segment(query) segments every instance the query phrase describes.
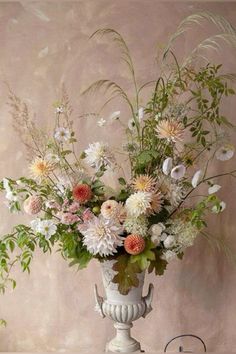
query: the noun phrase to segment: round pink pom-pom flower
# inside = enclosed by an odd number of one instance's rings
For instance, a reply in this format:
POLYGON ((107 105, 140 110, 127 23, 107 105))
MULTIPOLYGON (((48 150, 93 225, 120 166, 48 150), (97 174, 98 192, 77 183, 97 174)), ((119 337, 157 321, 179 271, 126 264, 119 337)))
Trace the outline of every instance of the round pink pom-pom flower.
POLYGON ((43 205, 41 197, 34 195, 36 196, 31 196, 27 198, 24 202, 23 207, 25 212, 30 215, 34 215, 39 213, 42 209, 42 205, 43 205))

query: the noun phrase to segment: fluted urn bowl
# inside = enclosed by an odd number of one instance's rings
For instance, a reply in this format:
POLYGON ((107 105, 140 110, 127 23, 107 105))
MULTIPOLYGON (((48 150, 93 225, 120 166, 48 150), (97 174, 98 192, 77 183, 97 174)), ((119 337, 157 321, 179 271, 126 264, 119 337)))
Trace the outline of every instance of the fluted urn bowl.
POLYGON ((143 298, 142 294, 145 275, 145 272, 138 274, 139 282, 139 286, 136 288, 132 288, 127 295, 122 295, 118 290, 118 285, 113 283, 112 280, 116 273, 113 271, 112 267, 115 261, 111 261, 105 261, 101 263, 103 284, 104 286, 106 297, 105 299, 98 295, 97 287, 95 284, 95 290, 96 308, 100 313, 102 317, 107 317, 114 321, 114 326, 117 331, 116 335, 106 346, 106 351, 124 353, 128 353, 137 351, 141 351, 141 347, 138 341, 131 337, 130 330, 133 327, 132 322, 142 317, 145 317, 152 309, 151 304, 153 292, 153 284, 149 285, 148 295, 143 298))

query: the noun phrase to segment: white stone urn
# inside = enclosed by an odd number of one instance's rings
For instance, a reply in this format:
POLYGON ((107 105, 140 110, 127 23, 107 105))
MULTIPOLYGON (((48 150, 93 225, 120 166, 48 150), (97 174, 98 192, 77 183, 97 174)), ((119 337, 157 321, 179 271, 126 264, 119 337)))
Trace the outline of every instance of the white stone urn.
POLYGON ((132 327, 132 322, 142 317, 145 317, 152 309, 151 305, 153 294, 153 285, 149 284, 149 290, 147 296, 142 296, 143 285, 144 283, 145 272, 138 274, 139 282, 139 286, 136 288, 132 288, 127 295, 122 295, 118 290, 118 285, 113 283, 112 280, 116 273, 112 268, 115 261, 105 261, 101 263, 102 271, 102 276, 106 297, 107 298, 103 298, 98 294, 97 285, 95 285, 95 292, 96 308, 102 317, 107 317, 113 320, 117 332, 115 337, 106 345, 106 352, 124 353, 137 352, 141 352, 141 348, 140 343, 130 336, 130 331, 132 327))

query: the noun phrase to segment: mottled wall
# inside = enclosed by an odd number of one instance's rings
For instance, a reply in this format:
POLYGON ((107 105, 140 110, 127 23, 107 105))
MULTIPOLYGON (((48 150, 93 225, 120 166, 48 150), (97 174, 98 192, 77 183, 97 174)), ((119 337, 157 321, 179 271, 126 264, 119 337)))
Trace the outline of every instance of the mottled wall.
MULTIPOLYGON (((160 2, 153 0, 126 0, 112 1, 105 0, 93 1, 85 0, 76 2, 67 1, 35 2, 0 2, 0 178, 6 175, 16 177, 27 172, 27 166, 24 157, 25 151, 12 127, 7 105, 7 89, 3 81, 8 82, 17 94, 26 100, 32 110, 36 112, 38 123, 49 128, 54 117, 52 102, 57 99, 63 81, 66 85, 74 106, 74 115, 80 146, 84 147, 88 141, 100 139, 119 143, 120 127, 114 127, 104 131, 96 127, 93 121, 77 119, 80 114, 93 109, 102 103, 103 96, 94 102, 80 97, 80 91, 99 78, 110 78, 119 82, 130 92, 132 88, 127 79, 127 72, 121 64, 113 45, 105 41, 88 41, 90 34, 100 27, 111 27, 123 34, 132 52, 140 83, 155 78, 158 71, 155 60, 157 46, 166 42, 169 34, 175 31, 177 24, 187 15, 199 9, 207 9, 223 15, 236 26, 236 4, 232 3, 160 2)), ((51 257, 37 253, 32 268, 31 276, 16 271, 17 289, 0 298, 0 316, 8 321, 7 329, 0 329, 0 351, 60 351, 103 350, 106 339, 113 334, 110 321, 101 319, 94 311, 93 284, 97 282, 101 290, 99 265, 93 261, 87 269, 77 274, 55 253, 51 257)), ((192 332, 206 339, 210 351, 231 351, 235 346, 235 326, 236 283, 235 270, 219 253, 213 252, 204 240, 199 239, 194 248, 188 250, 182 262, 173 262, 164 276, 159 278, 150 277, 155 285, 154 310, 146 320, 142 319, 135 324, 134 334, 141 339, 146 350, 161 350, 170 338, 181 333, 192 332)), ((219 195, 227 202, 228 207, 222 216, 213 217, 210 228, 213 233, 227 235, 232 245, 236 247, 235 234, 235 187, 232 180, 227 178, 219 195)), ((176 52, 178 56, 188 52, 198 40, 204 38, 205 32, 213 34, 213 27, 202 27, 190 32, 177 42, 176 52)), ((225 61, 226 71, 236 71, 235 51, 226 49, 221 57, 214 54, 217 62, 225 61)), ((10 216, 5 207, 1 206, 1 216, 0 233, 6 233, 13 221, 21 221, 23 216, 10 216)), ((129 118, 123 105, 118 100, 104 114, 120 109, 124 120, 129 118)), ((234 98, 225 108, 226 113, 234 120, 236 103, 234 98)), ((226 171, 232 167, 233 162, 224 164, 226 171)), ((213 169, 217 172, 218 165, 213 169)))

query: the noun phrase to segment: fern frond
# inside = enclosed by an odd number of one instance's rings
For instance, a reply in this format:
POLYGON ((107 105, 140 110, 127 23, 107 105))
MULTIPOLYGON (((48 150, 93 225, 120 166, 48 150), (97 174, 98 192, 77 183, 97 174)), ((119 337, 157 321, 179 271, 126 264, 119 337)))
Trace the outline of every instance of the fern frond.
POLYGON ((236 34, 222 33, 210 37, 204 40, 195 47, 190 54, 184 61, 181 67, 181 69, 192 62, 194 58, 198 57, 197 56, 202 58, 208 60, 206 57, 201 54, 202 51, 209 50, 213 50, 218 52, 221 47, 220 42, 222 41, 231 46, 236 48, 236 34))
POLYGON ((193 25, 201 25, 203 21, 207 20, 207 21, 211 22, 223 33, 227 33, 232 35, 236 35, 236 31, 232 25, 222 16, 214 14, 208 11, 202 11, 195 14, 188 16, 182 21, 181 22, 177 28, 176 32, 171 36, 164 50, 163 55, 163 59, 165 59, 168 53, 176 39, 184 33, 193 25))

